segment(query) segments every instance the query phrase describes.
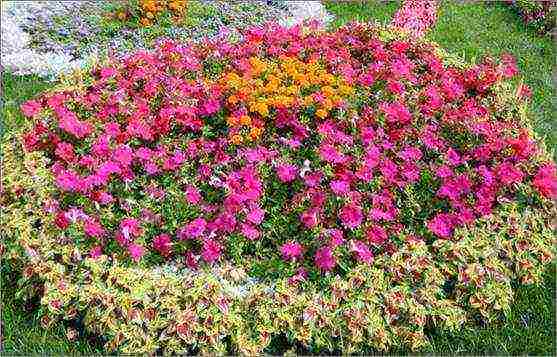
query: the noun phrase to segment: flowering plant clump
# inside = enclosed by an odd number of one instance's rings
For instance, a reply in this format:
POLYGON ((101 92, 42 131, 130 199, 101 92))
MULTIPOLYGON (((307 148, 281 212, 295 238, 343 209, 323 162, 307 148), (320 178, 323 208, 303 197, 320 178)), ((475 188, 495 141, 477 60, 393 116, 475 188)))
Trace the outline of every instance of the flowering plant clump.
POLYGON ((498 61, 489 59, 470 67, 448 57, 433 44, 389 30, 354 23, 330 32, 313 26, 250 28, 237 43, 217 38, 190 45, 163 40, 153 52, 141 51, 103 64, 21 106, 30 127, 21 137, 24 148, 23 159, 10 161, 6 198, 12 217, 7 223, 15 238, 12 260, 22 247, 31 263, 27 276, 43 275, 48 318, 74 316, 82 308, 96 331, 108 337, 108 348, 134 352, 158 350, 185 351, 188 345, 211 351, 234 350, 252 354, 266 348, 275 334, 286 333, 288 340, 330 350, 356 351, 367 346, 383 349, 400 342, 417 349, 425 343, 424 326, 431 323, 453 329, 475 315, 491 320, 498 310, 507 311, 512 297, 511 281, 538 282, 544 266, 553 259, 552 201, 557 195, 557 169, 537 142, 524 115, 529 93, 524 85, 516 89, 506 80, 518 74, 514 60, 507 55, 498 61), (36 214, 41 227, 25 213, 40 204, 36 214), (20 172, 31 181, 22 187, 16 180, 20 172), (231 346, 224 345, 224 337, 230 336, 231 346))
POLYGON ((511 6, 520 16, 524 22, 526 24, 536 30, 540 34, 550 34, 555 30, 556 15, 555 17, 556 4, 556 0, 505 0, 505 3, 511 6))
POLYGON ((437 14, 438 0, 404 0, 402 6, 395 14, 391 23, 392 25, 405 30, 411 34, 419 37, 424 35, 427 31, 430 28, 434 25, 437 19, 437 14))
POLYGON ((123 0, 118 3, 118 8, 114 10, 114 12, 109 14, 119 21, 131 23, 137 25, 148 26, 159 20, 163 16, 167 15, 171 16, 172 20, 179 22, 184 16, 187 5, 187 0, 123 0))

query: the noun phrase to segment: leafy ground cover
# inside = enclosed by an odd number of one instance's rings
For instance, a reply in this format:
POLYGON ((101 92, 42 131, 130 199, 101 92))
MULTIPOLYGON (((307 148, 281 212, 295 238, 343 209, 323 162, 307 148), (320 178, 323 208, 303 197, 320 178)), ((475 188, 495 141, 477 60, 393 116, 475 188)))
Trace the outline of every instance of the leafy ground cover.
MULTIPOLYGON (((549 278, 546 282, 546 289, 542 290, 538 288, 523 288, 519 291, 526 291, 525 295, 519 294, 519 299, 513 311, 509 325, 513 327, 508 329, 504 328, 501 333, 488 344, 481 345, 475 339, 466 337, 459 339, 453 335, 445 335, 435 336, 433 345, 434 350, 439 351, 457 351, 461 345, 469 351, 471 350, 478 351, 521 351, 522 344, 505 343, 506 338, 512 336, 520 336, 530 338, 534 343, 534 348, 528 352, 544 352, 549 344, 548 335, 543 330, 548 331, 547 327, 549 326, 547 319, 537 320, 535 315, 539 312, 543 316, 547 316, 547 307, 552 305, 546 303, 553 295, 552 289, 547 289, 555 284, 549 278), (534 300, 534 294, 539 294, 545 298, 534 300), (529 305, 532 300, 540 304, 529 305), (470 347, 470 342, 472 342, 472 346, 478 347, 470 347), (523 329, 520 328, 523 326, 528 326, 523 329), (546 301, 542 304, 540 301, 546 301)), ((34 79, 27 82, 24 80, 20 82, 30 84, 30 91, 41 90, 40 86, 34 79)), ((8 75, 3 78, 5 86, 9 88, 9 85, 20 81, 8 75)), ((16 109, 14 102, 8 102, 5 107, 9 111, 11 105, 14 113, 16 109)), ((472 336, 476 330, 468 332, 465 336, 472 336)), ((485 330, 484 336, 490 334, 492 330, 485 330)), ((9 116, 13 118, 13 114, 9 116)), ((10 128, 10 124, 6 127, 10 128)))

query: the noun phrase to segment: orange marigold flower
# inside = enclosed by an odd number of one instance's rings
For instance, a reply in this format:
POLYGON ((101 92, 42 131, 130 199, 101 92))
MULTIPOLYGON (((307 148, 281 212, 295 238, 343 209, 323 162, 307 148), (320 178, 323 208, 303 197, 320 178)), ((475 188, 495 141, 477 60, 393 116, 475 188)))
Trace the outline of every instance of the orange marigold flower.
POLYGON ((227 117, 226 121, 229 126, 234 126, 238 124, 238 118, 234 116, 231 116, 227 117))
POLYGON ((232 104, 233 105, 237 104, 239 100, 235 95, 231 95, 228 99, 228 103, 232 104))
POLYGON ((317 114, 315 115, 322 119, 326 118, 328 113, 326 110, 322 109, 318 109, 315 114, 317 114))
POLYGON ((231 140, 233 144, 237 145, 241 144, 243 140, 241 135, 237 134, 236 134, 232 136, 231 140))
POLYGON ((240 118, 240 124, 246 126, 250 125, 251 123, 251 119, 250 117, 246 115, 242 115, 240 118))
POLYGON ((250 129, 249 137, 253 140, 255 140, 259 138, 263 132, 263 128, 258 127, 254 127, 250 129))

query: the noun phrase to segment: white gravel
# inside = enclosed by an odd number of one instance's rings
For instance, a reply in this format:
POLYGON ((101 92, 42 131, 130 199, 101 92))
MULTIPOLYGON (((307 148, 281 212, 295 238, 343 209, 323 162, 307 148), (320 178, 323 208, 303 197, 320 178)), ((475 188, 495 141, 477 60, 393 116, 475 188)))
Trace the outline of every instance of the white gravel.
MULTIPOLYGON (((58 74, 71 71, 73 69, 81 67, 86 63, 94 60, 95 54, 86 59, 74 59, 69 54, 61 52, 54 52, 40 53, 30 48, 29 43, 29 35, 20 27, 27 19, 28 14, 39 11, 54 12, 65 11, 74 4, 78 5, 79 1, 7 1, 1 0, 1 47, 0 68, 18 75, 34 74, 48 78, 55 78, 58 74)), ((278 20, 282 25, 292 26, 308 20, 316 20, 326 24, 334 18, 328 13, 320 1, 285 1, 286 6, 291 16, 278 20)))
POLYGON ((328 13, 323 4, 319 1, 286 1, 287 7, 292 16, 281 20, 280 23, 287 26, 292 26, 308 20, 316 20, 321 22, 325 25, 332 21, 334 18, 333 14, 328 13))
POLYGON ((18 26, 22 23, 27 12, 33 9, 38 10, 42 10, 48 7, 55 6, 56 2, 50 1, 1 1, 0 23, 1 35, 1 54, 0 61, 2 70, 10 71, 17 75, 36 74, 43 77, 51 77, 57 74, 70 71, 83 65, 84 60, 74 61, 69 55, 62 53, 39 53, 29 48, 29 35, 18 26))

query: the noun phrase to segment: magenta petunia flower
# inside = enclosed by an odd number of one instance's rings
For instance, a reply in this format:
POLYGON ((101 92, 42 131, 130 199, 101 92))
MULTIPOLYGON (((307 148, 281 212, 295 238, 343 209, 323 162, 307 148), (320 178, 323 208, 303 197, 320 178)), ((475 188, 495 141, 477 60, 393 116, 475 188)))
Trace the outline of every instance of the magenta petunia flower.
POLYGON ((284 183, 287 183, 292 181, 295 180, 298 171, 296 166, 291 164, 280 164, 282 165, 278 165, 276 169, 277 175, 280 181, 284 183))
POLYGON ((452 215, 448 214, 443 214, 441 213, 436 215, 433 219, 428 222, 427 225, 428 229, 433 233, 442 238, 450 238, 453 232, 454 225, 453 224, 453 219, 452 215))
POLYGON ((510 185, 514 183, 520 183, 524 176, 521 170, 512 164, 508 162, 504 162, 498 166, 497 171, 497 176, 502 183, 506 185, 510 185))
POLYGON ((330 229, 327 231, 330 237, 330 246, 334 248, 343 244, 344 244, 344 235, 342 230, 340 229, 330 229))
POLYGON ((89 219, 85 222, 84 227, 84 232, 88 235, 92 237, 99 238, 105 234, 105 230, 99 222, 93 219, 89 219))
POLYGON ((374 256, 370 249, 369 248, 364 242, 356 240, 351 240, 350 243, 350 251, 354 253, 355 253, 355 255, 357 260, 364 263, 371 264, 373 260, 374 256))
POLYGON ((318 223, 318 216, 319 210, 316 208, 311 208, 301 213, 300 219, 306 228, 314 228, 318 223))
POLYGON ((329 271, 333 269, 336 265, 336 260, 333 254, 332 249, 328 246, 324 246, 315 251, 314 261, 316 265, 320 270, 325 271, 329 271))
POLYGON ((343 225, 347 228, 352 229, 357 228, 361 224, 363 219, 363 215, 361 207, 353 203, 348 203, 340 210, 339 217, 343 225))
POLYGON ((388 237, 386 230, 381 226, 377 225, 373 225, 368 228, 367 233, 367 238, 369 242, 374 244, 377 245, 381 245, 387 241, 388 237))
POLYGON ((280 251, 282 255, 284 260, 291 260, 293 261, 298 259, 302 257, 303 251, 303 249, 300 243, 296 242, 289 242, 285 243, 280 247, 280 251))
POLYGON ((142 246, 138 244, 134 243, 130 243, 127 248, 128 252, 132 258, 135 262, 139 262, 144 254, 146 249, 142 246))
POLYGON ((208 263, 212 263, 219 259, 221 255, 222 248, 220 244, 213 240, 209 239, 208 239, 204 241, 201 254, 202 258, 208 263))
POLYGON ((189 223, 179 235, 179 239, 194 239, 200 237, 206 231, 207 223, 205 219, 200 217, 195 219, 189 223))
POLYGON ((89 253, 89 257, 93 259, 96 259, 102 255, 102 247, 99 245, 97 245, 92 248, 89 253))
POLYGON ((33 117, 37 116, 40 112, 42 108, 42 107, 40 103, 34 100, 28 100, 21 105, 21 110, 25 116, 30 118, 33 117))
POLYGON ((260 232, 256 228, 249 224, 245 223, 241 225, 241 231, 244 236, 250 240, 257 240, 260 236, 260 232))
POLYGON ((157 236, 156 236, 153 241, 153 248, 158 251, 161 255, 166 256, 170 254, 172 246, 171 240, 169 235, 167 234, 161 234, 157 236))
POLYGON ((533 184, 540 193, 541 194, 549 198, 557 198, 557 167, 552 163, 546 163, 539 168, 533 181, 533 184))
POLYGON ((333 192, 337 195, 342 196, 347 195, 350 190, 350 185, 348 182, 341 180, 334 180, 330 182, 330 187, 333 192))
POLYGON ((263 220, 265 215, 265 211, 256 205, 255 207, 250 210, 246 217, 248 221, 256 225, 260 224, 263 220))

